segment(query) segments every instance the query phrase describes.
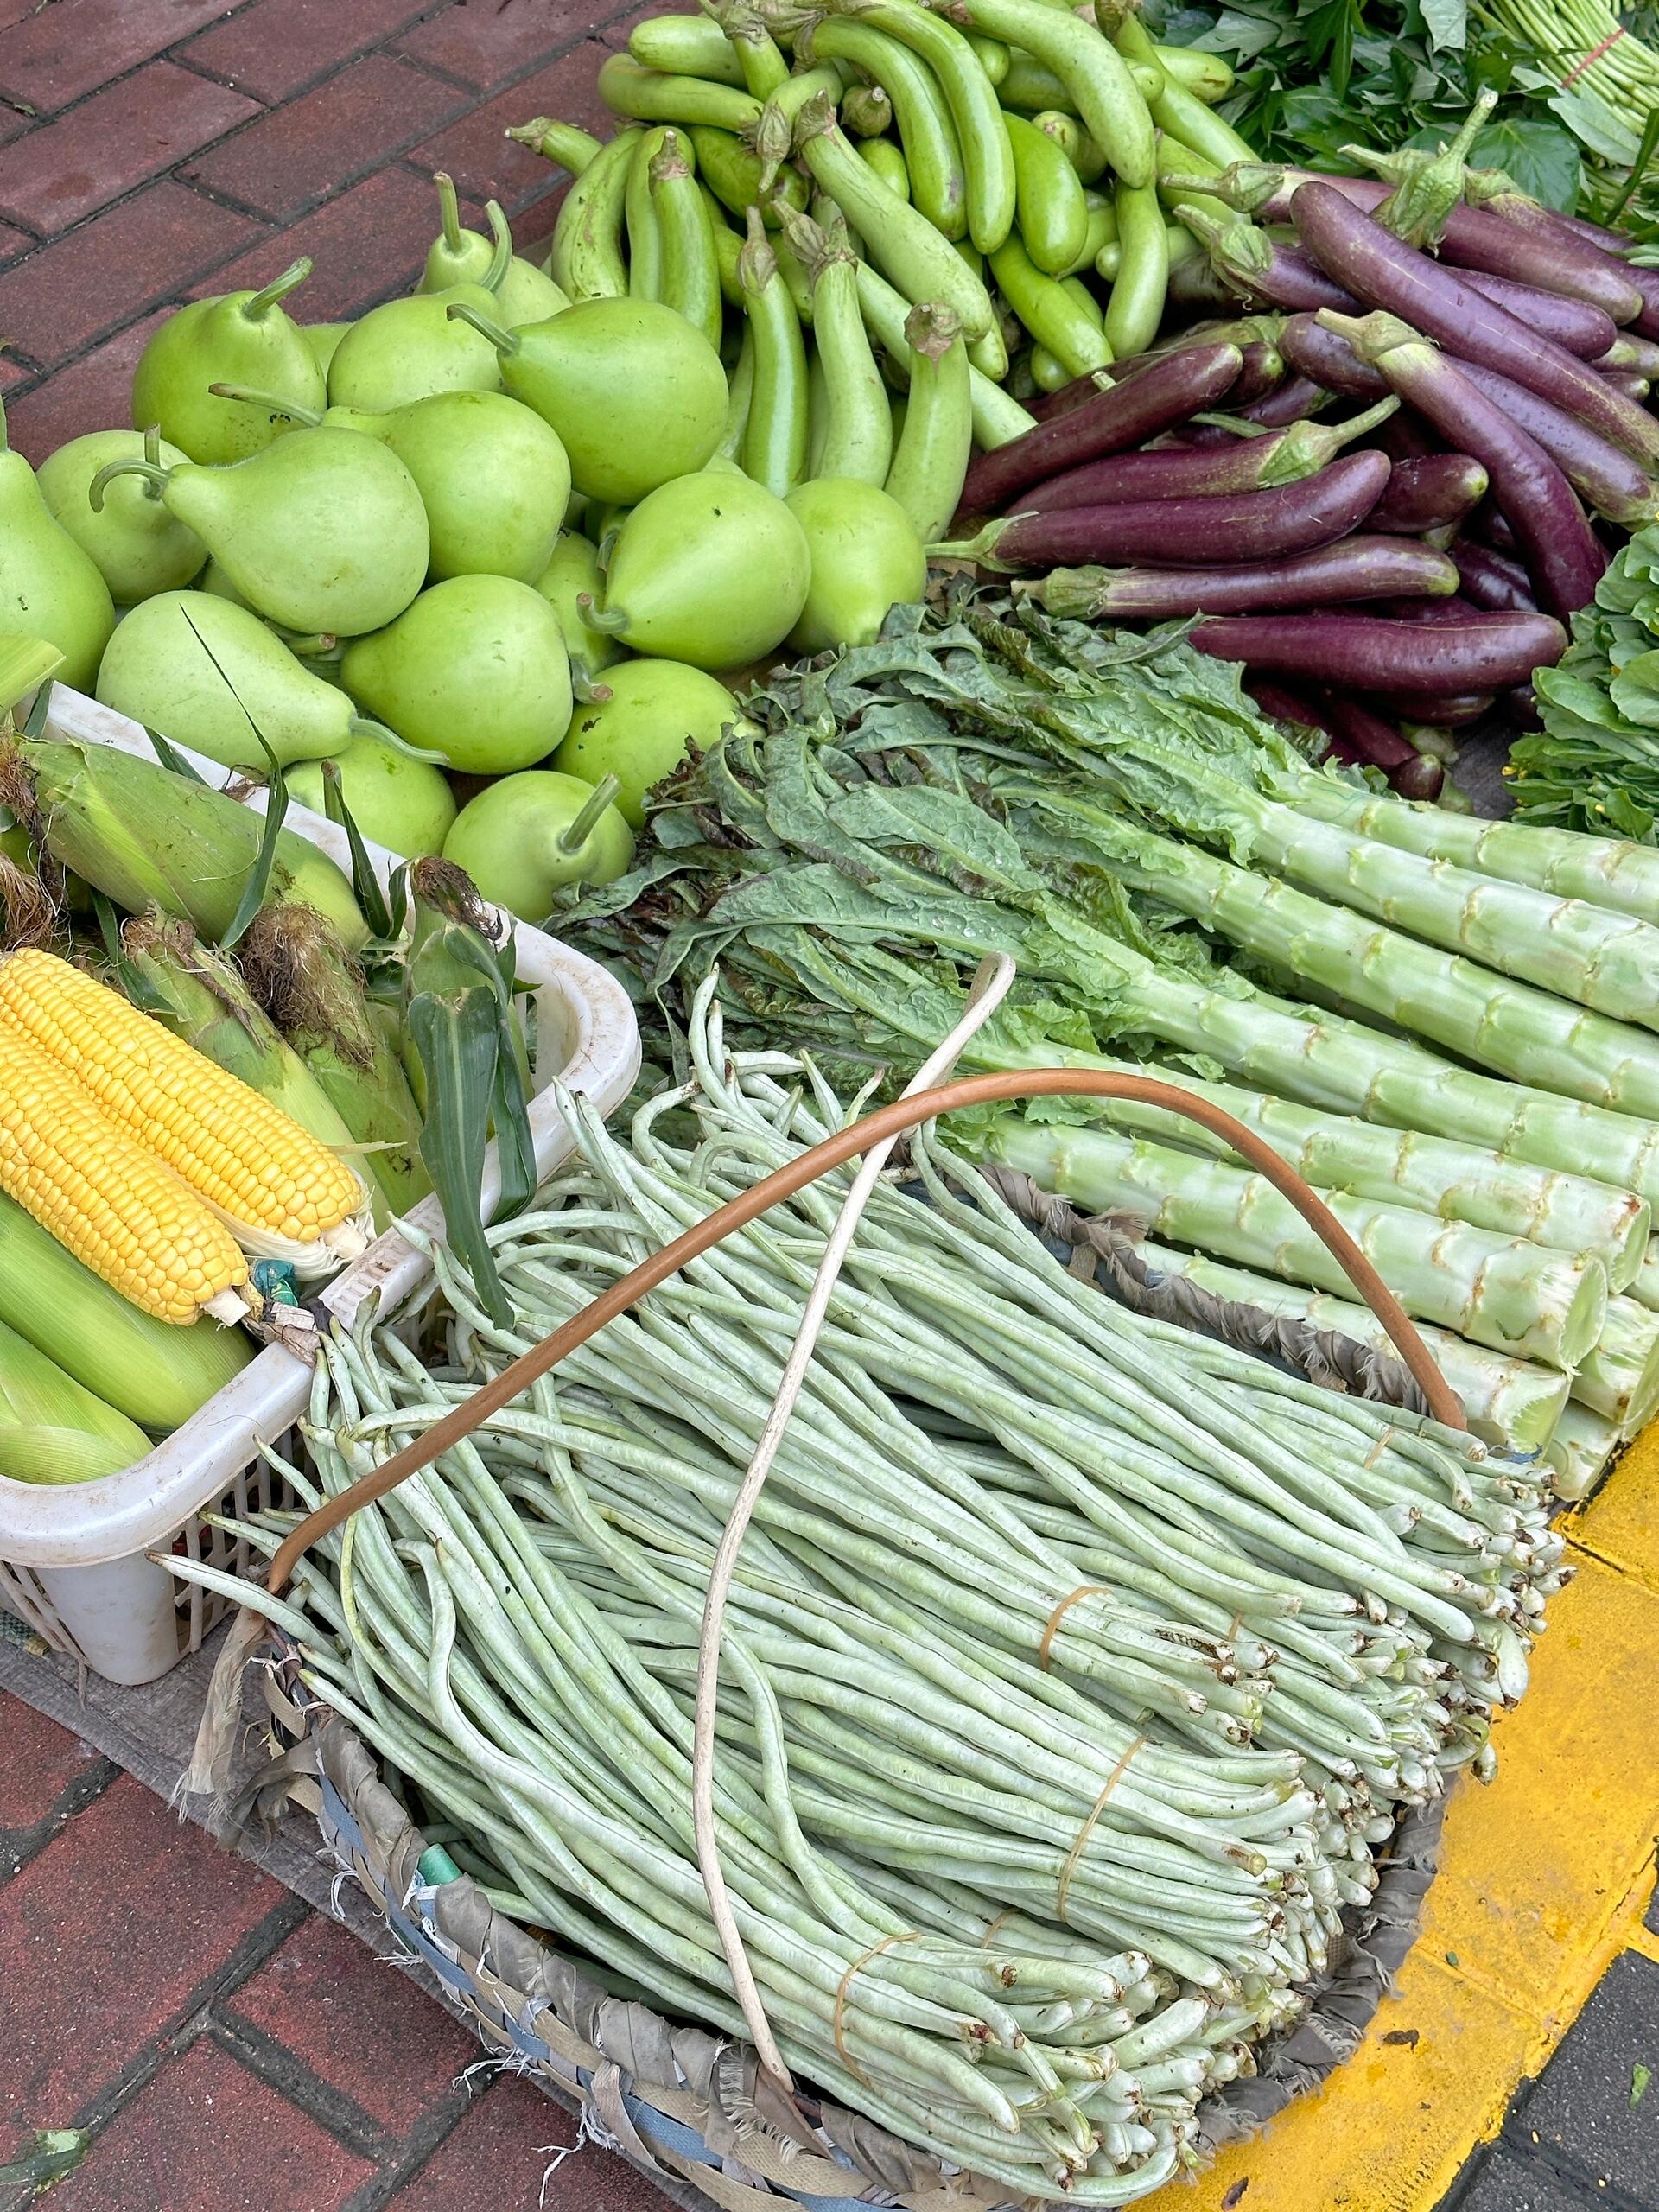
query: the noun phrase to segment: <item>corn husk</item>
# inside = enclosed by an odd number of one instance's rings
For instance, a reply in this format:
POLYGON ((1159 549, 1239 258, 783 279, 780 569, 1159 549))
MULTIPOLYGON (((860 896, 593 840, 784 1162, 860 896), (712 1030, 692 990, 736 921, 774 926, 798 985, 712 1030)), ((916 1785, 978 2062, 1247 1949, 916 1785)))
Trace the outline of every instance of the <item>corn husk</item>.
POLYGON ((328 924, 306 908, 285 905, 257 916, 243 947, 244 969, 252 988, 359 1149, 358 1162, 375 1188, 378 1211, 389 1217, 406 1212, 433 1187, 419 1151, 423 1123, 400 1059, 395 1027, 389 1028, 365 994, 362 977, 328 924))
POLYGON ((152 1446, 142 1428, 67 1373, 19 1332, 0 1323, 0 1478, 49 1484, 79 1483, 113 1472, 146 1456, 152 1446))
MULTIPOLYGON (((130 914, 156 910, 188 921, 201 938, 216 944, 232 931, 245 886, 258 865, 264 824, 259 816, 208 786, 114 748, 75 740, 22 737, 0 746, 0 801, 62 868, 73 871, 130 914)), ((328 857, 295 832, 279 831, 266 903, 302 903, 326 915, 353 951, 367 942, 368 930, 346 877, 328 857)))

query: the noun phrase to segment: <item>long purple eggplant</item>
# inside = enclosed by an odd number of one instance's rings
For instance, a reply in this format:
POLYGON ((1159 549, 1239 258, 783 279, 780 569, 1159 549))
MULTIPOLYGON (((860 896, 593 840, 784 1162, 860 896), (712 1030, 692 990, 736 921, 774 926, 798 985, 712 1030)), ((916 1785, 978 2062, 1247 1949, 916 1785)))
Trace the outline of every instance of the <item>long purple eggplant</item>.
POLYGON ((1367 451, 1340 459, 1318 474, 1281 487, 1209 499, 1144 500, 1014 515, 987 525, 976 537, 939 548, 944 555, 998 568, 1046 567, 1094 563, 1148 563, 1186 568, 1260 563, 1312 550, 1354 531, 1375 504, 1389 474, 1386 456, 1367 451))
POLYGON ((1483 543, 1519 560, 1521 549, 1505 515, 1490 493, 1478 507, 1468 525, 1469 533, 1483 543))
POLYGON ((1620 371, 1600 371, 1601 374, 1612 388, 1632 400, 1642 403, 1648 399, 1652 389, 1652 378, 1620 371))
POLYGON ((1389 399, 1338 426, 1303 422, 1255 438, 1222 431, 1219 442, 1192 443, 1111 455, 1076 468, 1018 496, 1020 512, 1110 505, 1128 500, 1227 496, 1293 483, 1325 468, 1345 447, 1367 435, 1399 403, 1389 399))
POLYGON ((1630 332, 1620 332, 1605 354, 1592 359, 1592 365, 1600 372, 1631 372, 1649 378, 1659 376, 1659 344, 1630 332))
POLYGON ((1464 269, 1463 279, 1470 287, 1580 359, 1592 361, 1618 339, 1618 327, 1602 308, 1589 302, 1475 269, 1464 269))
MULTIPOLYGON (((1301 376, 1291 376, 1274 390, 1249 404, 1238 404, 1233 393, 1229 395, 1225 412, 1233 421, 1250 423, 1268 430, 1281 429, 1306 421, 1328 404, 1331 395, 1325 388, 1301 376)), ((1182 444, 1198 447, 1224 446, 1237 438, 1239 433, 1222 423, 1205 423, 1188 424, 1174 434, 1182 444)))
POLYGON ((1461 521, 1487 493, 1490 480, 1486 468, 1470 454, 1451 452, 1395 461, 1382 495, 1367 523, 1370 530, 1414 536, 1425 531, 1446 528, 1461 521))
POLYGON ((1471 540, 1464 540, 1452 548, 1451 556, 1459 577, 1461 594, 1478 607, 1491 612, 1535 613, 1536 604, 1526 569, 1520 563, 1471 540))
POLYGON ((1644 461, 1659 461, 1659 421, 1610 388, 1595 371, 1474 290, 1459 276, 1394 238, 1331 184, 1315 182, 1300 186, 1294 195, 1295 219, 1304 243, 1331 276, 1373 305, 1408 319, 1458 357, 1491 367, 1569 410, 1644 461))
POLYGON ((1323 326, 1313 315, 1293 315, 1285 323, 1280 346, 1288 365, 1299 375, 1341 397, 1372 398, 1389 389, 1379 371, 1361 359, 1345 338, 1323 326))
POLYGON ((1625 266, 1589 247, 1568 242, 1544 231, 1529 231, 1480 210, 1453 209, 1438 251, 1443 263, 1583 301, 1603 311, 1616 326, 1633 322, 1642 312, 1642 298, 1625 266))
POLYGON ((1332 607, 1397 594, 1449 594, 1456 589, 1458 572, 1447 557, 1402 541, 1355 534, 1318 550, 1275 562, 1200 569, 1103 568, 1057 569, 1027 589, 1050 613, 1065 619, 1165 620, 1188 616, 1332 607))
POLYGON ((1330 740, 1330 754, 1346 764, 1373 766, 1384 772, 1393 790, 1408 798, 1432 798, 1438 795, 1444 778, 1440 764, 1417 752, 1394 726, 1354 700, 1323 694, 1301 694, 1252 676, 1243 686, 1262 712, 1276 719, 1321 731, 1330 740))
POLYGON ((1635 317, 1615 317, 1630 322, 1639 335, 1659 340, 1659 271, 1640 267, 1624 259, 1634 242, 1581 219, 1564 216, 1522 194, 1505 192, 1487 200, 1478 212, 1481 219, 1497 219, 1535 239, 1553 243, 1560 252, 1577 255, 1594 270, 1601 281, 1610 286, 1621 281, 1635 290, 1642 304, 1635 317))
POLYGON ((1103 391, 1071 410, 975 458, 968 471, 958 512, 966 515, 997 513, 1022 490, 1106 454, 1129 450, 1215 404, 1236 379, 1243 360, 1238 346, 1222 343, 1181 349, 1125 381, 1103 391))
POLYGON ((1200 622, 1189 639, 1198 650, 1264 671, 1375 691, 1395 690, 1416 702, 1504 690, 1529 681, 1535 669, 1555 664, 1567 646, 1567 630, 1549 616, 1494 614, 1447 626, 1413 626, 1408 651, 1402 646, 1402 625, 1376 617, 1341 613, 1224 618, 1200 622))
POLYGON ((1182 215, 1203 245, 1208 267, 1235 296, 1260 306, 1296 312, 1314 312, 1327 306, 1345 312, 1344 289, 1332 282, 1314 260, 1294 246, 1281 244, 1253 223, 1234 220, 1220 222, 1196 208, 1185 208, 1182 215))
POLYGON ((1053 393, 1039 393, 1024 404, 1039 423, 1048 422, 1071 412, 1100 393, 1127 379, 1124 372, 1132 370, 1135 364, 1127 362, 1107 370, 1091 371, 1067 383, 1053 393))
POLYGON ((1573 486, 1594 509, 1627 529, 1640 529, 1659 518, 1659 490, 1641 464, 1571 414, 1497 372, 1476 363, 1460 364, 1459 373, 1498 406, 1510 420, 1548 453, 1573 486))
POLYGON ((1373 695, 1376 707, 1402 721, 1417 721, 1438 728, 1455 728, 1470 726, 1490 713, 1495 702, 1495 695, 1490 691, 1442 695, 1431 698, 1402 694, 1379 693, 1373 695))
POLYGON ((1456 447, 1483 462, 1548 610, 1564 619, 1590 602, 1606 562, 1565 474, 1540 443, 1465 374, 1462 366, 1391 314, 1376 314, 1342 329, 1363 356, 1374 361, 1394 390, 1456 447))

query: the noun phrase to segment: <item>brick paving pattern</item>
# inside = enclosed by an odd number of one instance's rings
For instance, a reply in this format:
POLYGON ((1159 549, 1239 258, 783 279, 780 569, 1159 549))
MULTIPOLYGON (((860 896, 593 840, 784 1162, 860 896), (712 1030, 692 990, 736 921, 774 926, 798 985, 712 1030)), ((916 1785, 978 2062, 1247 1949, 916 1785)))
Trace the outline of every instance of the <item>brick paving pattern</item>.
MULTIPOLYGON (((0 2165, 39 2127, 82 2126, 93 2135, 86 2162, 52 2193, 60 2212, 651 2212, 664 2201, 624 2163, 591 2146, 554 2164, 575 2141, 571 2119, 524 2083, 470 2067, 478 2047, 447 2014, 339 1929, 213 1845, 69 1733, 0 1694, 0 2165)), ((542 111, 595 125, 597 66, 644 8, 576 0, 0 0, 0 385, 13 444, 36 463, 70 435, 126 423, 131 369, 168 308, 206 293, 257 286, 304 251, 317 270, 292 303, 304 320, 342 320, 410 287, 437 225, 431 170, 454 174, 470 222, 495 195, 532 251, 551 230, 561 180, 502 131, 542 111)), ((1630 1953, 1617 1961, 1542 2078, 1516 2101, 1500 2142, 1478 2156, 1452 2196, 1457 2212, 1659 2212, 1659 1964, 1630 1953)), ((0 2188, 0 2212, 21 2212, 33 2192, 0 2188)))
POLYGON ((483 229, 482 201, 497 196, 512 219, 520 249, 537 250, 551 229, 563 179, 502 132, 542 111, 592 124, 600 115, 594 86, 599 63, 641 10, 601 0, 0 0, 0 386, 12 444, 34 462, 82 431, 127 425, 130 371, 162 311, 196 296, 258 286, 302 252, 314 257, 316 273, 289 303, 303 321, 341 320, 410 288, 438 224, 432 170, 445 167, 457 178, 464 219, 483 229))
MULTIPOLYGON (((211 1840, 69 1732, 0 1692, 0 2167, 28 2147, 35 2129, 80 2126, 93 2139, 82 2164, 49 2194, 54 2212, 667 2212, 664 2200, 626 2163, 590 2145, 559 2161, 575 2143, 575 2121, 537 2091, 484 2067, 472 2034, 355 1938, 211 1840)), ((23 2212, 34 2192, 0 2184, 0 2212, 23 2212)))

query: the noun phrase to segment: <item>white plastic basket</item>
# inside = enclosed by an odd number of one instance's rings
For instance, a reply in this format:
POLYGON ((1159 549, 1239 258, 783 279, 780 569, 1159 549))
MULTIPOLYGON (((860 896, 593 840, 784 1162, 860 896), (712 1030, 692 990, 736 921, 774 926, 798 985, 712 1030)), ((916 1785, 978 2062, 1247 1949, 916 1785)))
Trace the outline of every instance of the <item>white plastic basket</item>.
MULTIPOLYGON (((280 1347, 267 1346, 220 1392, 149 1456, 121 1471, 89 1483, 54 1488, 0 1478, 0 1604, 35 1629, 48 1643, 113 1681, 133 1684, 156 1680, 198 1644, 224 1609, 219 1601, 176 1580, 151 1554, 175 1549, 238 1572, 246 1565, 242 1548, 200 1518, 216 1510, 236 1515, 269 1500, 273 1476, 258 1447, 281 1440, 306 1408, 311 1370, 280 1347)), ((628 1094, 641 1062, 637 1024, 626 994, 601 968, 521 921, 515 926, 518 976, 536 992, 535 1097, 529 1111, 537 1168, 544 1177, 569 1153, 572 1141, 544 1087, 556 1075, 607 1114, 628 1094)), ((392 1230, 324 1291, 322 1305, 349 1325, 367 1293, 379 1288, 387 1308, 405 1301, 428 1272, 423 1255, 392 1230)), ((48 734, 110 745, 153 761, 155 755, 142 727, 74 690, 54 687, 45 728, 48 734)), ((350 869, 346 837, 334 823, 295 804, 286 823, 350 869)), ((232 772, 197 755, 184 755, 218 789, 240 785, 232 772)), ((442 1228, 442 1208, 429 1198, 410 1217, 426 1230, 442 1228)), ((368 852, 384 883, 398 863, 397 856, 372 844, 368 852)), ((486 1203, 497 1191, 493 1145, 484 1170, 486 1203)), ((253 791, 245 803, 263 810, 264 791, 253 791)))

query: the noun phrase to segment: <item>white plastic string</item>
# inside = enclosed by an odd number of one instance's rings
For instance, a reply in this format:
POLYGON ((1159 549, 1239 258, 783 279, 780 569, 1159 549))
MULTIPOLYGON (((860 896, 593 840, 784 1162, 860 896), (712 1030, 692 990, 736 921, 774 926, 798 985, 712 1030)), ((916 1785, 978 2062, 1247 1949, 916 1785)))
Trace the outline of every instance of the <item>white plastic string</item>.
MULTIPOLYGON (((707 1591, 699 1644, 693 1757, 693 1805, 696 1847, 705 1891, 740 2006, 761 2064, 785 2091, 792 2094, 793 2082, 776 2045, 732 1908, 720 1859, 714 1810, 714 1767, 720 1653, 725 1608, 741 1546, 799 1395, 829 1305, 864 1208, 896 1141, 896 1135, 866 1152, 825 1246, 770 1411, 726 1522, 707 1591)), ((950 1076, 963 1049, 1001 1004, 1014 979, 1014 964, 1007 954, 989 956, 978 968, 963 1016, 906 1087, 905 1096, 927 1090, 950 1076)))

